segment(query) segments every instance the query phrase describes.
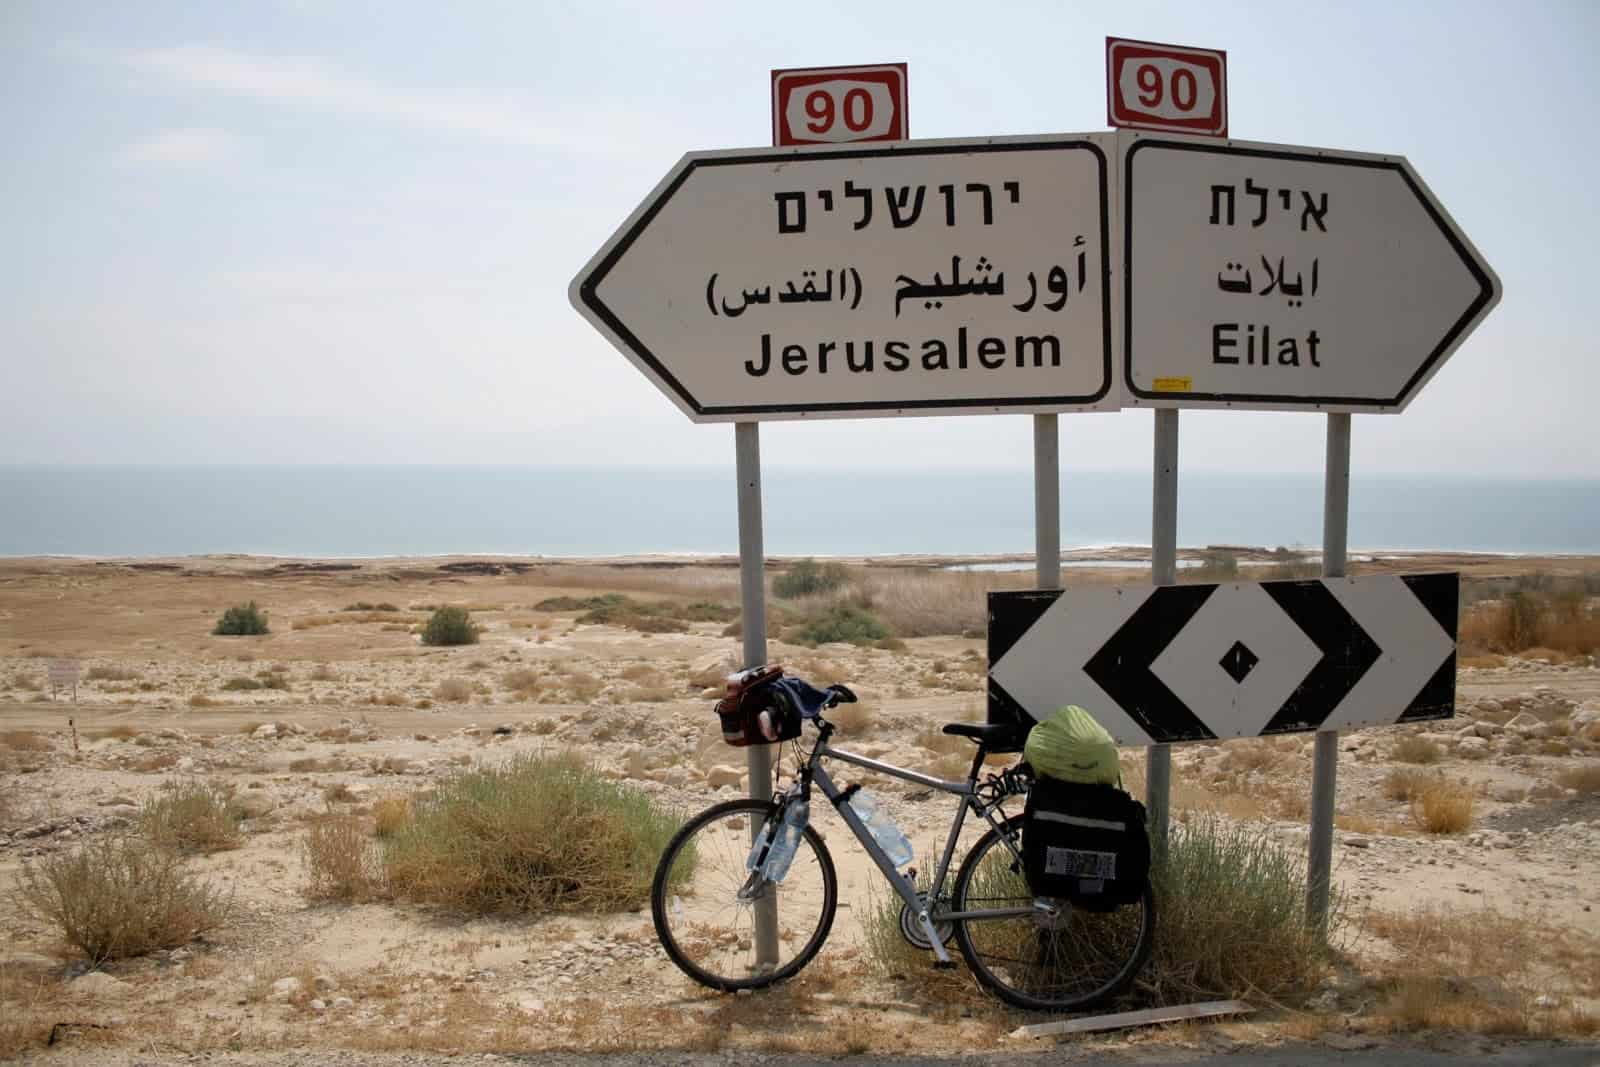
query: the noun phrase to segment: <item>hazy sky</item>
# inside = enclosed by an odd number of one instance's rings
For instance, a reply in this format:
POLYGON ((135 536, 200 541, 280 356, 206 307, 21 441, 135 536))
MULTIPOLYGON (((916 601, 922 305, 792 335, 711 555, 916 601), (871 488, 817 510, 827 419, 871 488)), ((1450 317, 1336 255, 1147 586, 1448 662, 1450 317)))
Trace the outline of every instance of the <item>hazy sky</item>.
MULTIPOLYGON (((768 144, 770 68, 860 62, 909 62, 913 136, 950 137, 1104 129, 1104 36, 1115 35, 1227 49, 1231 133, 1240 138, 1406 155, 1504 281, 1505 299, 1404 414, 1355 418, 1354 471, 1593 475, 1600 382, 1595 257, 1600 246, 1593 51, 1600 45, 1600 5, 1541 3, 1176 4, 1042 3, 497 3, 91 3, 11 1, 0 7, 0 123, 6 131, 0 213, 0 463, 732 463, 732 427, 693 425, 568 306, 568 281, 684 151, 768 144)), ((1031 419, 1019 415, 764 425, 763 460, 772 465, 1025 466, 1031 461, 1031 419)), ((1322 416, 1184 412, 1181 464, 1192 470, 1320 470, 1322 416)), ((1063 463, 1086 469, 1149 468, 1149 411, 1062 418, 1063 463)))

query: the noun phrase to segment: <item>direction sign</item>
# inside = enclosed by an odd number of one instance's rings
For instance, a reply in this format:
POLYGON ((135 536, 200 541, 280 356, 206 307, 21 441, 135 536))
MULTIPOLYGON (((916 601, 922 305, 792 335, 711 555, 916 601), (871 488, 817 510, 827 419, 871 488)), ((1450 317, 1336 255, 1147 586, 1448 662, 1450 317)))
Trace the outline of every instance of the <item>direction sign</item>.
POLYGON ((1124 260, 1123 355, 1125 403, 1155 406, 1394 412, 1402 410, 1501 297, 1501 283, 1404 158, 1286 146, 1123 134, 1121 165, 1124 260))
POLYGON ((827 67, 772 70, 771 81, 773 117, 773 144, 778 146, 869 141, 903 140, 909 137, 907 67, 904 62, 866 66, 827 67))
POLYGON ((1112 372, 1107 200, 1110 135, 1080 135, 687 154, 575 278, 568 292, 573 305, 694 421, 1115 409, 1120 403, 1112 372))
POLYGON ((1453 716, 1458 574, 1438 574, 1159 587, 1105 586, 989 595, 989 716, 992 721, 1041 720, 1068 703, 1082 705, 1122 744, 1167 743, 1449 718, 1453 716))
POLYGON ((1106 41, 1107 99, 1108 125, 1221 137, 1227 134, 1226 52, 1108 37, 1106 41))

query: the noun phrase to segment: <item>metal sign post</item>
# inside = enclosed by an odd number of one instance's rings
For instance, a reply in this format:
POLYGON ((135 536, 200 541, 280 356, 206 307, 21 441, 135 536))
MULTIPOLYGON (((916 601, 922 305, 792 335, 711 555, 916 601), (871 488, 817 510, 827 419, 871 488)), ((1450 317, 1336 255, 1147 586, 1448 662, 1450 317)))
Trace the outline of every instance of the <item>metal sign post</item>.
MULTIPOLYGON (((1317 732, 1315 737, 1307 879, 1307 919, 1318 931, 1325 931, 1331 886, 1331 861, 1338 746, 1338 731, 1334 729, 1317 732)), ((1323 541, 1323 574, 1325 578, 1343 577, 1346 573, 1351 432, 1350 413, 1330 413, 1327 422, 1324 524, 1323 541)))
MULTIPOLYGON (((736 476, 738 483, 738 508, 743 656, 745 668, 763 665, 767 656, 764 572, 764 555, 758 422, 735 423, 736 476)), ((775 895, 767 894, 755 903, 755 927, 757 963, 775 965, 778 959, 778 933, 775 895)), ((753 799, 770 800, 773 786, 773 746, 754 745, 747 747, 748 791, 753 799)), ((752 845, 762 828, 753 820, 750 829, 752 845)))
POLYGON ((1060 496, 1058 416, 1052 414, 1038 414, 1033 417, 1034 439, 1034 476, 1036 523, 1036 587, 1041 590, 1060 588, 1060 496))
MULTIPOLYGON (((1176 543, 1179 437, 1178 409, 1160 409, 1155 413, 1152 526, 1152 585, 1159 586, 1176 585, 1176 543)), ((1155 847, 1159 850, 1165 847, 1169 821, 1171 759, 1170 746, 1165 743, 1148 746, 1146 753, 1146 804, 1155 847)))

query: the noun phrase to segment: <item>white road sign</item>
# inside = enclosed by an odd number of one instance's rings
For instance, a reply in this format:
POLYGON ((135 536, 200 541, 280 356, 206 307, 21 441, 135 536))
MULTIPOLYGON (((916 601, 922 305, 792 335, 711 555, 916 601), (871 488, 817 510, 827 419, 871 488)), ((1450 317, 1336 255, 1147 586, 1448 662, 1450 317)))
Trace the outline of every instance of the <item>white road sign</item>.
POLYGON ((1288 146, 1123 133, 1121 161, 1124 323, 1122 349, 1125 401, 1130 405, 1395 412, 1402 409, 1501 297, 1501 283, 1404 158, 1288 146))
POLYGON ((1435 574, 1159 587, 1101 586, 989 595, 990 721, 1042 720, 1067 703, 1084 706, 1122 744, 1166 743, 1448 718, 1453 715, 1459 575, 1435 574))
POLYGON ((572 282, 573 305, 694 421, 1115 409, 1120 399, 1112 371, 1108 198, 1111 134, 694 153, 684 157, 572 282))

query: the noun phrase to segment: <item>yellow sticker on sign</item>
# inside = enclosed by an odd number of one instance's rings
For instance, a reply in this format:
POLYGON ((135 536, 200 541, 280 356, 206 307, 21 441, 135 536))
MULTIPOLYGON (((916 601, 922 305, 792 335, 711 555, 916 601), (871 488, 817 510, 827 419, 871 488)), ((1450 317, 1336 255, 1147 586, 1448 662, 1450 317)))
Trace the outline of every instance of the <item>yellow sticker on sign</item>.
POLYGON ((1153 380, 1152 387, 1154 392, 1187 392, 1192 391, 1192 377, 1158 377, 1153 380))

